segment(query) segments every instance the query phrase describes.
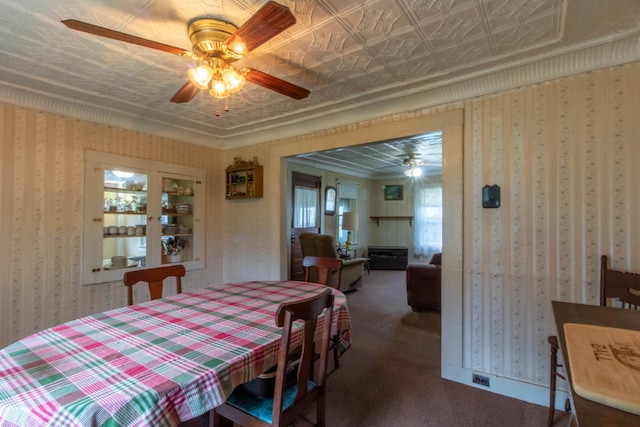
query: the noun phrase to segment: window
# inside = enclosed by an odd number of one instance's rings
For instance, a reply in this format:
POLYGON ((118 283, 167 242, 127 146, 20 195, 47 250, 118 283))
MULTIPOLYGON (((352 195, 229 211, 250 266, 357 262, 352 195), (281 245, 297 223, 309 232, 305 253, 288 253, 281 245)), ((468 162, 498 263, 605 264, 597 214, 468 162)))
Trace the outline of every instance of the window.
POLYGON ((442 252, 442 187, 441 183, 416 186, 414 199, 415 217, 414 248, 414 255, 428 257, 432 254, 442 252))

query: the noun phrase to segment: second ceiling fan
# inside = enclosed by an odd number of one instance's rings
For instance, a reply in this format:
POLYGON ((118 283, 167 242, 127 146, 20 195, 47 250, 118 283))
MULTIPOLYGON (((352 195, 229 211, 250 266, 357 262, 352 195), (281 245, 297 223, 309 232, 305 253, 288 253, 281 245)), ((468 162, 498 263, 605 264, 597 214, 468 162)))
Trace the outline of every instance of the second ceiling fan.
POLYGON ((250 68, 237 69, 231 64, 296 23, 296 19, 288 8, 270 0, 239 28, 230 23, 218 19, 204 18, 195 18, 189 23, 188 32, 192 47, 191 51, 131 35, 95 25, 71 19, 61 22, 72 29, 194 59, 201 63, 188 71, 189 79, 171 99, 171 102, 180 103, 190 102, 201 90, 208 90, 211 95, 217 98, 225 98, 243 88, 245 80, 295 99, 305 99, 311 91, 266 73, 250 68))

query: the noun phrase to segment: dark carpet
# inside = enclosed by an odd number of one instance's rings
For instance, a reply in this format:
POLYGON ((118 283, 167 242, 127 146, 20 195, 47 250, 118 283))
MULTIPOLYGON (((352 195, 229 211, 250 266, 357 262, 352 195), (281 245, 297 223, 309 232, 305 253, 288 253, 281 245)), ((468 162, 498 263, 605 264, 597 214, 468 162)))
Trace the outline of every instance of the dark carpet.
MULTIPOLYGON (((329 427, 450 426, 532 426, 545 426, 547 416, 547 408, 442 379, 440 371, 440 314, 431 312, 413 313, 406 302, 405 271, 372 270, 369 276, 365 275, 364 287, 347 295, 352 322, 352 346, 340 360, 340 368, 328 377, 327 421, 329 427)), ((568 426, 569 415, 557 411, 555 426, 568 426)))
MULTIPOLYGON (((347 295, 349 309, 352 320, 352 347, 340 358, 340 368, 330 374, 327 381, 327 427, 468 427, 537 427, 546 425, 547 408, 443 379, 440 372, 441 357, 440 353, 441 319, 439 312, 413 313, 406 302, 405 271, 372 270, 369 275, 365 272, 364 287, 347 295)), ((569 426, 570 416, 557 410, 555 426, 569 426)), ((187 427, 207 425, 208 416, 193 420, 180 425, 187 427)), ((315 419, 315 412, 307 416, 311 422, 315 419)), ((309 425, 301 421, 296 427, 309 425)))

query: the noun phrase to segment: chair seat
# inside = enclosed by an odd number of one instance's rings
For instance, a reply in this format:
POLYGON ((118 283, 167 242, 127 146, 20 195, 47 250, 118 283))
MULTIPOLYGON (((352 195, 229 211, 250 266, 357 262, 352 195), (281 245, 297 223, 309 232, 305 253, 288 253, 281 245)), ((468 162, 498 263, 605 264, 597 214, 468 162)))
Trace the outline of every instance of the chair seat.
MULTIPOLYGON (((272 423, 273 398, 259 398, 247 392, 241 387, 237 387, 233 392, 226 402, 228 404, 259 419, 264 422, 270 424, 272 423)), ((283 401, 283 411, 292 405, 297 392, 297 384, 285 389, 283 401)), ((313 381, 307 381, 309 392, 317 386, 313 381)))

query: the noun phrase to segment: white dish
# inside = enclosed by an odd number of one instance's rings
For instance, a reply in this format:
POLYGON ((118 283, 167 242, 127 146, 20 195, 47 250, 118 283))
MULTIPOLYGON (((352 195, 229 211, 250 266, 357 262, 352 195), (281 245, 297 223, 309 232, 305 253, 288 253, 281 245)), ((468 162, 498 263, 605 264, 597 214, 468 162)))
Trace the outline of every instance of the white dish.
POLYGON ((114 270, 118 269, 129 268, 138 266, 138 262, 133 261, 129 261, 127 265, 117 266, 113 266, 113 264, 108 264, 104 266, 104 269, 107 270, 114 270))

